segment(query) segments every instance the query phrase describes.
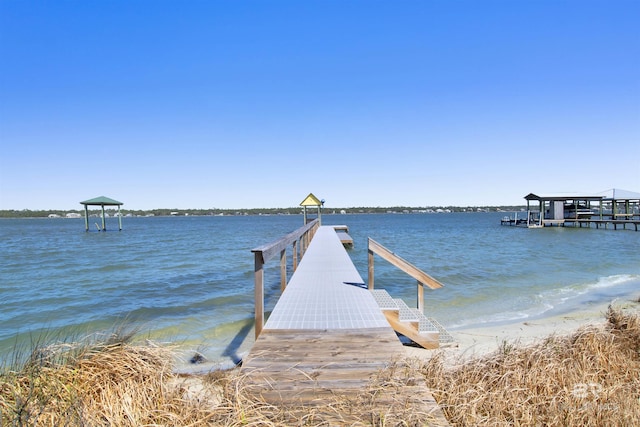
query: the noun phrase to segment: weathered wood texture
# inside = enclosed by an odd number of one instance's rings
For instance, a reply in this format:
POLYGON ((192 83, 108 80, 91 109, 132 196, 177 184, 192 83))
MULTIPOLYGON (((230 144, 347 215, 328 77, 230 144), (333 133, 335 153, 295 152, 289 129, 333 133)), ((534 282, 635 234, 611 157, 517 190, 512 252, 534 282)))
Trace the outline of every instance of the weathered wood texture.
POLYGON ((390 328, 373 328, 348 330, 263 330, 247 358, 243 363, 242 372, 246 375, 244 385, 246 391, 271 404, 298 409, 301 417, 310 412, 321 413, 323 421, 328 418, 339 425, 357 423, 365 413, 382 415, 386 422, 411 420, 411 425, 448 425, 441 410, 426 386, 423 379, 418 376, 407 377, 405 369, 399 369, 395 363, 402 363, 404 352, 402 345, 390 328))
POLYGON ((248 357, 243 363, 242 371, 251 376, 256 388, 261 393, 274 394, 288 402, 308 403, 320 395, 357 392, 368 383, 377 370, 384 368, 395 358, 401 357, 403 350, 401 344, 389 327, 370 329, 340 330, 289 330, 265 329, 254 345, 248 357))

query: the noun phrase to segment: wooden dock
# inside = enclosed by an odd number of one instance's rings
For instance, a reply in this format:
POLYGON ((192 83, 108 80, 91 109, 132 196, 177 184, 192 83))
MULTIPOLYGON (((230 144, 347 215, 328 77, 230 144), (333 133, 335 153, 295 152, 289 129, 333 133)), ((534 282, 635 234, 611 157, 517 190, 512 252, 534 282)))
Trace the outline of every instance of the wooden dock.
POLYGON ((341 242, 344 246, 351 247, 353 246, 353 238, 347 233, 349 233, 348 226, 344 225, 334 225, 333 227, 341 242))
MULTIPOLYGON (((410 420, 412 425, 449 425, 422 378, 416 377, 406 378, 407 369, 392 369, 399 364, 406 363, 404 349, 372 294, 368 289, 352 262, 334 228, 330 226, 321 226, 317 230, 300 262, 242 366, 247 389, 268 403, 289 408, 298 408, 300 419, 312 413, 334 426, 360 422, 363 410, 395 425, 401 421, 410 420)), ((370 418, 365 422, 376 422, 370 418)))

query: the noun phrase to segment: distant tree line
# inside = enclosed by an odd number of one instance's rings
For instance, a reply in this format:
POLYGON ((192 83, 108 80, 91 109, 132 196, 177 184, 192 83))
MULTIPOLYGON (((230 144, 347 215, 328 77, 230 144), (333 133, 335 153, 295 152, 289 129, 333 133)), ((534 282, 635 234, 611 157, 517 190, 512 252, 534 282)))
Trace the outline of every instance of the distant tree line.
MULTIPOLYGON (((442 206, 420 207, 395 206, 393 207, 374 207, 322 208, 323 215, 338 214, 363 214, 386 213, 407 214, 449 212, 476 212, 517 211, 524 210, 526 206, 442 206)), ((165 209, 133 210, 121 209, 120 213, 124 216, 228 216, 251 215, 288 215, 301 214, 303 210, 299 207, 291 207, 287 208, 262 208, 240 209, 165 209)), ((84 210, 26 210, 0 210, 0 218, 46 218, 53 215, 63 217, 71 213, 77 213, 84 216, 84 210)), ((93 216, 102 214, 100 209, 90 209, 89 214, 93 216)), ((119 212, 115 209, 104 209, 111 217, 119 212)), ((315 213, 315 209, 311 209, 311 213, 315 213)))

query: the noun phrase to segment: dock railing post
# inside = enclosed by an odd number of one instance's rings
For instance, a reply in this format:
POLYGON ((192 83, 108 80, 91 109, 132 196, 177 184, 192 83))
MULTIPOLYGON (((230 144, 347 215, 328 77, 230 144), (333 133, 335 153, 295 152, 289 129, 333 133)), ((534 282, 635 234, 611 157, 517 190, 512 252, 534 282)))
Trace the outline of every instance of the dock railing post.
POLYGON ((303 240, 302 251, 301 257, 305 255, 303 254, 307 252, 306 251, 310 243, 310 232, 309 234, 308 232, 303 235, 302 240, 303 240))
POLYGON ((254 254, 254 283, 255 287, 254 292, 255 316, 255 338, 257 339, 263 329, 264 321, 264 268, 263 270, 264 263, 263 256, 261 251, 256 251, 254 254))
POLYGON ((373 291, 374 287, 374 253, 369 247, 368 252, 368 289, 373 291))
POLYGON ((297 268, 298 262, 298 241, 300 240, 295 240, 292 245, 292 267, 294 272, 297 268))
POLYGON ((418 310, 422 313, 424 313, 424 287, 423 283, 418 280, 417 283, 417 306, 418 310))
POLYGON ((284 291, 286 287, 287 282, 286 263, 286 249, 283 249, 280 254, 280 265, 281 287, 281 291, 284 291))

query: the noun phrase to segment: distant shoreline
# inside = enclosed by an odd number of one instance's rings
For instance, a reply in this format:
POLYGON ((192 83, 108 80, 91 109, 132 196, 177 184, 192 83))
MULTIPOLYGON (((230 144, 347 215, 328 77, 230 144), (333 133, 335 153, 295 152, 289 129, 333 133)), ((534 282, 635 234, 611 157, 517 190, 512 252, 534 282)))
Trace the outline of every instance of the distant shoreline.
MULTIPOLYGON (((520 211, 526 209, 526 205, 518 206, 442 206, 416 207, 397 206, 385 207, 347 207, 323 208, 322 215, 377 214, 412 214, 467 213, 506 212, 520 211)), ((302 215, 301 207, 290 207, 288 208, 256 208, 234 209, 166 209, 162 208, 145 210, 141 209, 136 210, 120 209, 123 216, 143 217, 200 216, 236 216, 259 215, 302 215)), ((0 210, 0 218, 46 218, 53 216, 64 218, 71 214, 79 214, 84 218, 84 211, 80 209, 59 210, 61 209, 37 210, 22 209, 24 210, 7 209, 9 210, 0 210)), ((89 214, 97 214, 102 211, 98 209, 90 209, 89 214)), ((112 216, 118 211, 114 209, 104 209, 112 216)))

